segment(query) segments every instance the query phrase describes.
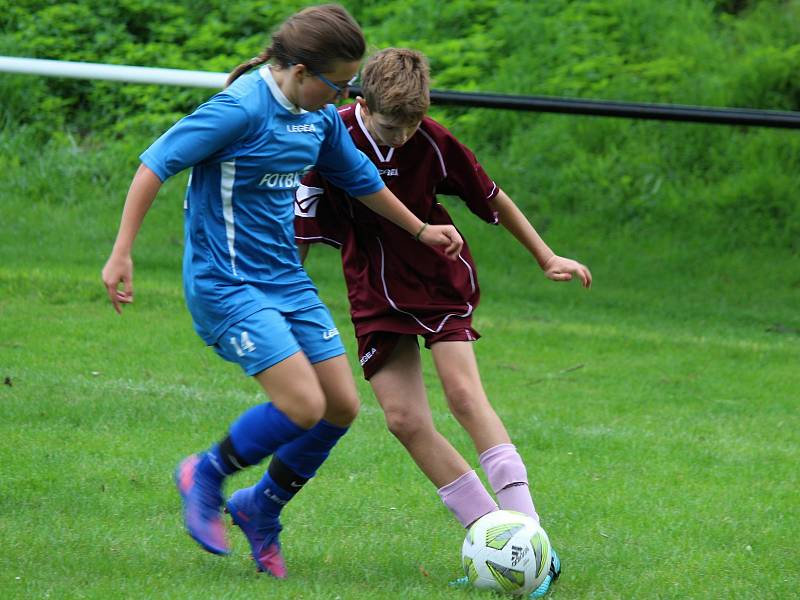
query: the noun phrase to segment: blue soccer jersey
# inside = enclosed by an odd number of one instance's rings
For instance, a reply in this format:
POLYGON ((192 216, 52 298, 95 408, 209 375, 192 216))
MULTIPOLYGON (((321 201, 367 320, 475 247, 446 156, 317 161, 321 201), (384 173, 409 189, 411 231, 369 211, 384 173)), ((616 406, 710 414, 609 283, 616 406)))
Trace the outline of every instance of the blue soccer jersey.
POLYGON ((294 193, 303 175, 314 166, 330 181, 353 196, 368 195, 385 187, 374 164, 355 147, 333 105, 311 113, 293 105, 280 90, 266 65, 257 72, 242 77, 172 127, 141 155, 141 161, 163 181, 185 168, 193 166, 185 201, 185 244, 183 274, 186 299, 197 331, 207 344, 213 344, 229 326, 266 307, 288 312, 320 303, 314 286, 301 266, 294 241, 294 193))

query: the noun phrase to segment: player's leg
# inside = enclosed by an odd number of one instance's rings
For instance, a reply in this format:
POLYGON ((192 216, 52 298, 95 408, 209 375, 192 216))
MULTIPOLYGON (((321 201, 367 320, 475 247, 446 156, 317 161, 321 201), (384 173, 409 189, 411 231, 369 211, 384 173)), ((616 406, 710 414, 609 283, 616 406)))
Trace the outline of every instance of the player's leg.
MULTIPOLYGON (((482 385, 471 341, 459 341, 460 333, 454 332, 429 339, 434 360, 452 413, 470 435, 480 455, 480 463, 497 497, 500 508, 515 510, 528 514, 539 521, 530 492, 525 465, 512 443, 504 426, 489 402, 482 385)), ((545 595, 561 571, 560 561, 554 550, 549 572, 542 584, 530 594, 530 598, 539 598, 545 595)), ((474 340, 478 336, 472 331, 464 340, 474 340)), ((455 584, 466 584, 465 578, 460 578, 455 584)))
POLYGON ((239 363, 248 374, 254 375, 272 401, 247 410, 235 421, 225 439, 205 453, 188 457, 179 466, 175 479, 184 502, 184 513, 187 529, 192 537, 206 549, 223 555, 228 549, 221 517, 222 487, 226 477, 236 471, 258 463, 281 446, 302 434, 317 422, 324 412, 324 396, 313 369, 294 339, 288 326, 278 311, 262 310, 229 328, 214 348, 223 358, 239 363))
MULTIPOLYGON (((296 438, 280 447, 273 456, 267 471, 250 493, 258 495, 257 505, 261 515, 277 519, 284 508, 317 472, 337 443, 347 432, 358 411, 359 403, 349 364, 343 354, 317 363, 312 366, 318 378, 327 406, 324 416, 312 427, 296 438)), ((241 490, 233 496, 241 498, 245 490, 241 490)))
POLYGON ((279 449, 273 458, 270 469, 275 465, 280 472, 283 483, 278 485, 294 496, 304 483, 314 476, 335 445, 346 432, 358 413, 360 404, 352 374, 340 337, 327 308, 322 304, 288 315, 294 334, 311 363, 325 400, 325 409, 321 419, 305 433, 279 449))
POLYGON ((235 522, 244 532, 251 544, 254 556, 262 569, 280 577, 285 576, 285 568, 281 560, 277 534, 280 530, 279 517, 283 509, 315 474, 339 439, 345 434, 358 412, 359 402, 351 371, 331 316, 323 305, 285 315, 294 335, 303 349, 313 371, 310 378, 318 382, 324 401, 324 412, 316 423, 301 435, 280 447, 274 454, 267 471, 255 486, 234 492, 227 505, 235 522))
MULTIPOLYGON (((226 504, 226 508, 236 526, 240 528, 250 544, 252 555, 259 570, 278 578, 285 578, 287 573, 278 537, 282 529, 279 516, 284 507, 303 485, 293 479, 294 474, 281 469, 281 463, 276 461, 277 452, 306 435, 319 425, 324 409, 324 394, 311 364, 302 352, 298 352, 283 363, 293 363, 292 369, 281 369, 278 373, 274 367, 255 376, 275 405, 288 415, 302 420, 304 425, 311 425, 309 429, 304 428, 290 439, 286 439, 269 453, 275 452, 266 473, 256 485, 233 493, 226 504)), ((231 438, 237 433, 234 427, 231 431, 231 438)))
POLYGON ((512 443, 502 422, 489 402, 481 382, 472 342, 468 341, 457 341, 453 334, 432 342, 431 348, 434 361, 451 411, 472 438, 480 455, 480 462, 495 493, 501 508, 515 510, 528 514, 539 521, 530 493, 525 465, 512 443))
MULTIPOLYGON (((422 370, 416 336, 405 335, 397 336, 391 335, 391 343, 386 343, 380 349, 387 358, 379 365, 373 365, 378 370, 368 379, 383 410, 388 428, 404 446, 419 467, 437 488, 442 501, 465 528, 483 515, 497 509, 497 505, 485 489, 477 475, 449 442, 435 428, 422 376, 422 370)), ((369 347, 381 347, 381 342, 376 335, 369 347)), ((385 342, 389 336, 382 336, 385 342)))

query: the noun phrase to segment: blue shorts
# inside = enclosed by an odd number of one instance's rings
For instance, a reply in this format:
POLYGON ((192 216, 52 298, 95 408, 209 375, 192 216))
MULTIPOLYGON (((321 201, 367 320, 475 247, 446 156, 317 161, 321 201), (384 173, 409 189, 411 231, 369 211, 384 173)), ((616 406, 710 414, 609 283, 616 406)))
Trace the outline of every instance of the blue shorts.
POLYGON ((345 352, 339 333, 327 308, 320 304, 305 309, 284 313, 276 309, 262 309, 231 326, 222 334, 213 346, 214 350, 224 359, 239 364, 248 375, 255 375, 302 350, 312 364, 338 356, 345 352))

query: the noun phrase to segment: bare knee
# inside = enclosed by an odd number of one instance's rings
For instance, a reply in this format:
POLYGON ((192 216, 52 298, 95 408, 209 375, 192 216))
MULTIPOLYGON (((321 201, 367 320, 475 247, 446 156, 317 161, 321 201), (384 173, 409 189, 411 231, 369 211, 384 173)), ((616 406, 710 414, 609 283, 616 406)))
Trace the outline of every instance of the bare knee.
POLYGON ((325 406, 324 417, 328 422, 341 427, 347 427, 355 420, 360 408, 360 401, 348 362, 344 354, 313 364, 312 364, 325 397, 325 406))
POLYGON ((471 386, 461 383, 448 386, 445 390, 445 394, 451 411, 458 420, 468 420, 477 416, 484 408, 487 403, 482 389, 475 389, 471 386))
POLYGON ((426 423, 412 412, 403 410, 385 411, 385 418, 388 429, 400 442, 406 445, 423 430, 426 428, 426 423))
POLYGON ((341 427, 347 427, 354 421, 358 414, 360 409, 360 400, 356 394, 347 394, 349 395, 332 398, 328 398, 327 406, 325 411, 324 418, 329 422, 341 427))
POLYGON ((312 427, 324 417, 326 405, 325 398, 321 389, 306 389, 301 392, 299 391, 295 394, 288 394, 280 398, 274 397, 273 402, 290 420, 301 428, 308 429, 312 427))

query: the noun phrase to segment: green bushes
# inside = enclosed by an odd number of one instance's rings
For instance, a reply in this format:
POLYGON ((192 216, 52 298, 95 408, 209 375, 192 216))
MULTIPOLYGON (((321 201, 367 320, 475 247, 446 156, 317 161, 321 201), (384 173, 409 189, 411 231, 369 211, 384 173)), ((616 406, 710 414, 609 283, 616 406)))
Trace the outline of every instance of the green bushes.
MULTIPOLYGON (((700 125, 443 108, 437 114, 473 146, 494 177, 534 216, 580 215, 581 219, 602 230, 668 231, 699 236, 722 247, 764 245, 800 250, 800 161, 800 139, 796 132, 700 125)), ((521 2, 483 3, 495 12, 478 20, 484 25, 480 35, 496 42, 493 60, 479 78, 466 80, 464 87, 497 92, 772 109, 799 110, 800 87, 797 42, 800 37, 800 2, 713 3, 688 0, 671 3, 630 0, 572 2, 555 0, 547 3, 521 2)), ((446 34, 467 44, 472 29, 468 22, 446 34)), ((403 25, 383 23, 381 32, 403 25)), ((422 46, 427 42, 411 37, 411 43, 422 46)), ((437 78, 437 57, 431 61, 437 78)))
MULTIPOLYGON (((800 111, 800 2, 684 0, 527 1, 461 0, 434 3, 421 0, 354 0, 344 3, 363 25, 372 46, 409 45, 423 50, 430 58, 435 88, 800 111)), ((800 185, 800 144, 796 132, 435 107, 433 113, 474 148, 493 176, 533 214, 576 214, 602 228, 690 227, 719 236, 722 244, 759 243, 797 249, 800 238, 800 210, 796 191, 800 185)), ((263 48, 273 27, 302 4, 294 1, 209 1, 168 3, 152 0, 53 2, 41 0, 0 0, 0 53, 22 56, 217 71, 228 71, 263 48)), ((55 131, 70 131, 80 146, 122 138, 151 139, 207 97, 210 91, 90 81, 0 75, 0 124, 5 130, 22 127, 41 144, 55 131)))
MULTIPOLYGON (((166 3, 154 0, 123 0, 112 3, 95 0, 54 3, 41 0, 23 0, 0 4, 0 19, 4 33, 0 39, 0 49, 7 54, 38 58, 227 72, 262 49, 268 40, 270 28, 296 9, 296 3, 284 0, 267 3, 252 1, 230 3, 219 1, 166 3)), ((130 85, 97 81, 52 78, 45 80, 45 94, 36 94, 15 111, 15 119, 49 132, 53 126, 65 127, 82 135, 97 133, 117 137, 134 131, 147 136, 154 135, 208 97, 208 90, 186 89, 148 85, 130 85)), ((21 85, 4 75, 0 81, 0 94, 21 85)))

